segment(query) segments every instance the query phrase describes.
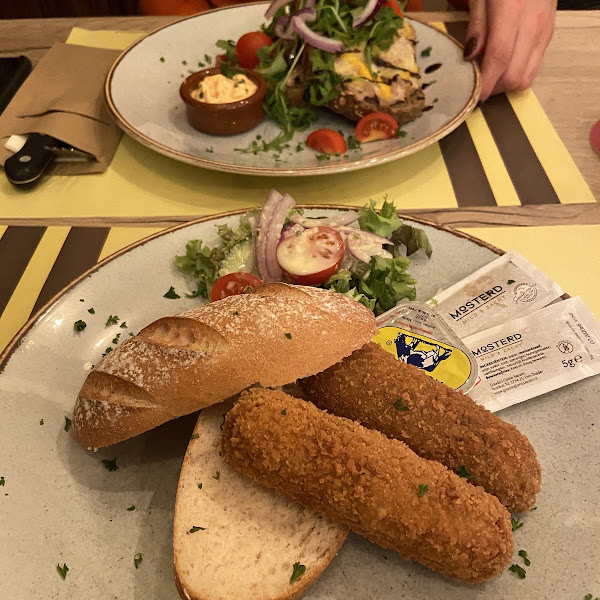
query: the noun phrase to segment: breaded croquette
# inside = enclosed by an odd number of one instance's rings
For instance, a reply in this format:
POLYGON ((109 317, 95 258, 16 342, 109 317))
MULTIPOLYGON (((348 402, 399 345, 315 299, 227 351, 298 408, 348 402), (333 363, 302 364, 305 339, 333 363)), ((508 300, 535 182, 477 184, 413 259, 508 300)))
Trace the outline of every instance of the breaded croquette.
POLYGON ((403 441, 417 454, 426 459, 439 461, 451 470, 456 471, 498 498, 507 509, 513 512, 523 512, 533 507, 541 485, 541 469, 534 450, 527 438, 512 425, 503 421, 467 396, 433 379, 417 368, 400 361, 375 343, 370 343, 322 373, 300 381, 299 385, 305 397, 321 408, 338 415, 357 421, 366 427, 379 430, 388 436, 403 441))
POLYGON ((513 539, 509 514, 496 498, 488 494, 480 487, 474 487, 439 463, 420 458, 403 443, 349 420, 326 413, 310 403, 278 391, 255 388, 243 393, 226 417, 223 429, 222 449, 225 462, 247 477, 288 497, 313 510, 345 525, 380 546, 393 549, 406 559, 416 561, 455 580, 475 583, 500 574, 513 553, 513 539))

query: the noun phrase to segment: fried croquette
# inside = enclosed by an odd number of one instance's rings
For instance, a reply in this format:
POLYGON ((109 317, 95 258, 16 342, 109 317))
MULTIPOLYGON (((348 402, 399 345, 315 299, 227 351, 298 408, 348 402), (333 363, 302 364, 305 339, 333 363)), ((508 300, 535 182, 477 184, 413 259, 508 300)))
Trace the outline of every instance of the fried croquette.
POLYGON ((282 494, 315 511, 345 525, 380 546, 393 549, 406 559, 418 562, 450 578, 472 584, 500 574, 513 553, 513 539, 509 514, 496 498, 479 487, 474 487, 439 463, 420 458, 403 443, 347 419, 326 413, 310 403, 278 391, 255 388, 243 393, 225 419, 222 440, 223 457, 231 467, 255 481, 282 494))
POLYGON ((366 427, 379 430, 388 436, 403 441, 419 456, 440 462, 450 469, 464 476, 498 498, 507 509, 513 512, 523 512, 533 507, 541 485, 541 469, 534 450, 528 439, 511 424, 505 422, 467 396, 433 379, 417 368, 402 362, 375 343, 370 343, 322 373, 297 382, 305 397, 321 408, 338 415, 357 421, 366 427))

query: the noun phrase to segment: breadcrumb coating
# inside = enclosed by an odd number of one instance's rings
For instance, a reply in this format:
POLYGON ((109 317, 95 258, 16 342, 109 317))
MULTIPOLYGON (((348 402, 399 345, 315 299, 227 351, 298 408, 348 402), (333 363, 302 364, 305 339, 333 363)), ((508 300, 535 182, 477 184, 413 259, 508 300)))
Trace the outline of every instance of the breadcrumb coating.
POLYGON ((497 497, 510 512, 523 512, 532 508, 541 486, 541 469, 534 450, 528 439, 511 424, 505 422, 467 396, 433 379, 414 366, 403 363, 375 343, 369 343, 348 357, 320 374, 300 381, 299 385, 305 397, 321 408, 333 413, 359 422, 366 427, 379 430, 388 436, 403 441, 419 456, 440 462, 453 471, 463 468, 471 474, 470 481, 497 497))
POLYGON ((420 458, 403 443, 349 420, 326 413, 312 404, 278 391, 255 388, 244 392, 226 417, 223 429, 222 448, 225 461, 242 474, 348 527, 380 546, 393 549, 406 559, 416 561, 455 580, 475 583, 500 574, 509 561, 513 551, 513 539, 509 514, 499 501, 479 487, 472 486, 439 463, 420 458))

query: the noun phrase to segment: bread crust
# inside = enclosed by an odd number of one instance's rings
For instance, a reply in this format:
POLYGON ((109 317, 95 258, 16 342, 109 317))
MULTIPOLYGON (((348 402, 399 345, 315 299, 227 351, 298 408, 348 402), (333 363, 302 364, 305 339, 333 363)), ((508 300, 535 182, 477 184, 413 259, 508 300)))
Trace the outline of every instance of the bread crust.
POLYGON ((248 294, 230 297, 174 316, 159 319, 119 346, 100 361, 84 382, 75 404, 72 431, 76 441, 85 447, 102 447, 122 441, 168 421, 221 401, 256 383, 270 387, 279 386, 324 370, 367 342, 376 333, 375 320, 370 311, 350 298, 322 289, 276 283, 263 286, 248 294))

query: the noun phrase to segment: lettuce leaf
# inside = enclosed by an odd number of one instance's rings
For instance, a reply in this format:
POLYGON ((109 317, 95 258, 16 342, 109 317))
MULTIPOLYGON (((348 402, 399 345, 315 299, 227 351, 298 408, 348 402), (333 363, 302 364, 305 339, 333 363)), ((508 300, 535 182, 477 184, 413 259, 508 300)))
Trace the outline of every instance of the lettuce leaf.
POLYGON ((409 225, 403 224, 400 228, 393 232, 390 239, 394 244, 394 256, 400 256, 400 246, 406 247, 406 253, 408 257, 421 249, 423 250, 430 259, 432 254, 432 247, 424 230, 409 225))
POLYGON ((402 221, 397 216, 394 204, 385 200, 379 213, 375 212, 375 201, 370 200, 369 206, 365 206, 359 209, 359 217, 358 221, 360 229, 372 232, 383 237, 388 238, 391 234, 402 226, 402 221))

